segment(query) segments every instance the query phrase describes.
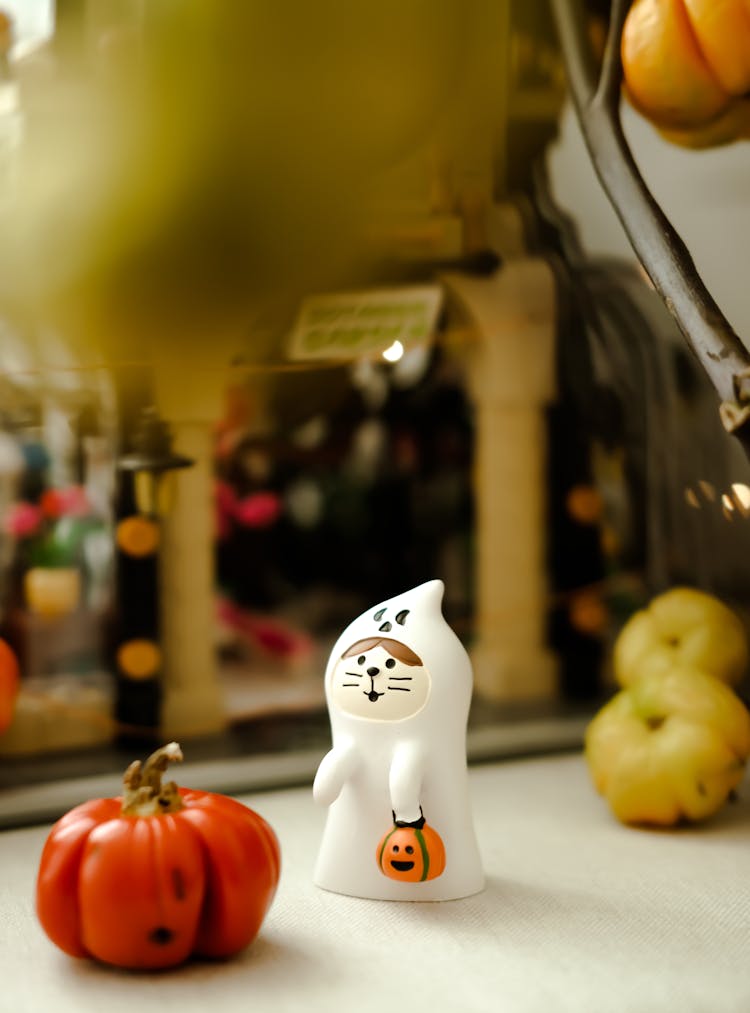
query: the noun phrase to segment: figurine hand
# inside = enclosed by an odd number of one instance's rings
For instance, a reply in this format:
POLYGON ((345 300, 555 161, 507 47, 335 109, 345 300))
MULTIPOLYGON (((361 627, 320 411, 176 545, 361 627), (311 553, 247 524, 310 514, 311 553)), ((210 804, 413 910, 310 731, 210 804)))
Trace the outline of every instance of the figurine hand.
POLYGON ((420 748, 413 742, 407 742, 400 745, 394 753, 389 773, 389 786, 392 808, 398 820, 410 823, 418 820, 421 815, 420 800, 425 767, 425 758, 420 748))
POLYGON ((422 811, 421 807, 417 806, 416 811, 411 810, 398 812, 394 811, 392 813, 394 825, 401 826, 409 826, 421 828, 424 824, 425 820, 422 811))
POLYGON ((356 753, 353 746, 333 749, 322 759, 315 777, 313 787, 313 799, 320 805, 330 806, 338 797, 346 781, 350 778, 356 767, 357 761, 356 753))

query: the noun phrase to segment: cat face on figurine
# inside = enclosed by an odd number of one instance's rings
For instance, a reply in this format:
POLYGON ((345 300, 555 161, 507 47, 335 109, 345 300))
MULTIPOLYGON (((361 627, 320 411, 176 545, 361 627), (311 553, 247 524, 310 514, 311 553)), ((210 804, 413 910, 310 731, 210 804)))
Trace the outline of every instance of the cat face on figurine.
POLYGON ((358 717, 380 721, 399 721, 414 716, 423 708, 429 696, 431 685, 430 675, 418 655, 400 641, 380 636, 376 636, 357 641, 346 650, 334 667, 331 678, 331 700, 341 711, 358 717))

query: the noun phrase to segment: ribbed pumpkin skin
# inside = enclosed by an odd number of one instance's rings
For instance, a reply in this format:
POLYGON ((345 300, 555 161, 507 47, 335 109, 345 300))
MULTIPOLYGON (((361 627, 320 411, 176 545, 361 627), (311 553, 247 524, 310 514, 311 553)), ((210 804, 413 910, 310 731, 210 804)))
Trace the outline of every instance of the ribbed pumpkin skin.
POLYGON ((376 852, 376 859, 383 874, 394 880, 405 882, 422 882, 440 877, 445 868, 446 858, 444 845, 438 833, 426 824, 421 828, 395 825, 379 842, 376 852))
POLYGON ((625 22, 621 43, 623 74, 627 93, 634 106, 670 139, 678 143, 695 147, 711 146, 747 136, 750 120, 750 103, 746 100, 750 86, 750 3, 746 0, 634 0, 625 22))
POLYGON ((128 969, 154 969, 175 966, 192 955, 216 958, 229 957, 243 949, 256 935, 275 894, 280 872, 280 852, 275 832, 257 813, 233 799, 213 793, 179 789, 184 807, 172 813, 149 816, 122 816, 121 798, 99 799, 74 808, 53 826, 42 853, 37 883, 37 914, 46 933, 55 944, 71 956, 93 958, 128 969))

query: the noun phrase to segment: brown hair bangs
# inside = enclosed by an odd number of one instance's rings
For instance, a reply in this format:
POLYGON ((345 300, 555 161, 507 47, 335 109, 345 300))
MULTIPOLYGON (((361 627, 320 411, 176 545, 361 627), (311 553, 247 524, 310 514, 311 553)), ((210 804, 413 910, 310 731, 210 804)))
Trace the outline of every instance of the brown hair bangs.
POLYGON ((422 659, 408 647, 399 641, 381 637, 374 637, 360 640, 356 642, 345 651, 341 658, 346 658, 357 654, 364 653, 377 646, 381 646, 392 656, 407 665, 414 666, 422 666, 422 659))

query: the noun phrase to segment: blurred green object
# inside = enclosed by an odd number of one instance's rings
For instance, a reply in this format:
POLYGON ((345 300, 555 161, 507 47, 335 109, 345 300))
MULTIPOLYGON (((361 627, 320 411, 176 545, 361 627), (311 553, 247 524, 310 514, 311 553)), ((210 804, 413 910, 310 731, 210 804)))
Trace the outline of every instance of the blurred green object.
POLYGON ((27 561, 29 566, 52 568, 73 566, 81 563, 84 539, 93 531, 102 530, 102 521, 96 518, 62 517, 53 523, 51 527, 43 536, 30 540, 27 551, 27 561))

